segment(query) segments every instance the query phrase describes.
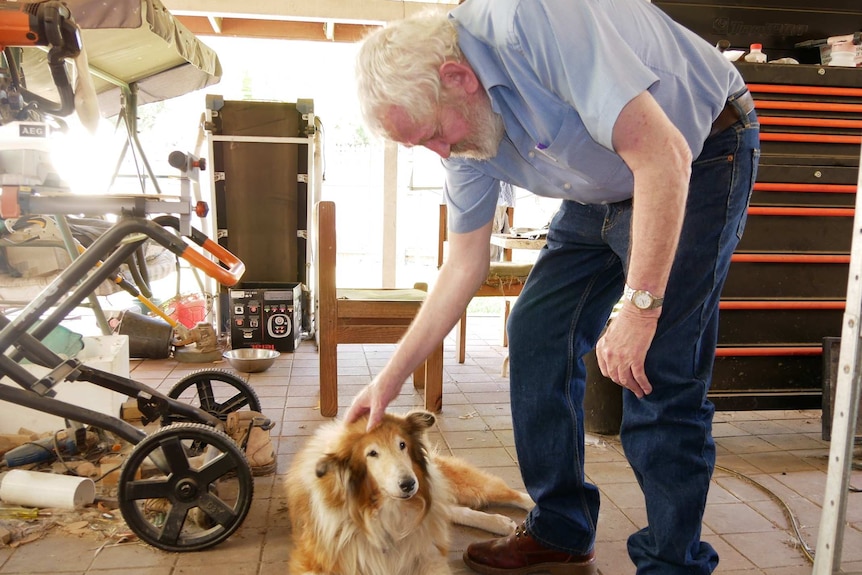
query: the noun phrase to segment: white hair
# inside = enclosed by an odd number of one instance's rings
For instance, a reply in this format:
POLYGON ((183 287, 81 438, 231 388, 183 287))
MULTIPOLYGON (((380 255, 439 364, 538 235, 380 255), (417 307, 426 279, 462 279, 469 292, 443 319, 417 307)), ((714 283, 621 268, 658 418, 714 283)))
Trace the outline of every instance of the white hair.
POLYGON ((440 100, 441 88, 439 68, 446 61, 462 62, 463 58, 459 47, 457 29, 445 13, 436 11, 422 13, 390 24, 373 32, 364 40, 357 57, 356 67, 357 87, 361 113, 367 126, 374 134, 387 136, 381 120, 392 106, 402 108, 412 121, 421 121, 431 116, 440 100))

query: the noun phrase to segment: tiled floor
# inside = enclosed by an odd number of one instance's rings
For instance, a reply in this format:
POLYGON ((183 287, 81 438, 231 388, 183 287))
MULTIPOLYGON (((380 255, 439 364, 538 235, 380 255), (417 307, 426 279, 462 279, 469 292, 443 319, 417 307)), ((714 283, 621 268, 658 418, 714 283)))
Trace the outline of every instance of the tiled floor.
MULTIPOLYGON (((821 439, 820 411, 793 412, 720 412, 714 428, 720 454, 704 521, 704 538, 717 548, 722 558, 716 573, 727 575, 804 575, 813 571, 800 546, 816 547, 829 445, 821 439), (800 540, 791 528, 788 511, 799 525, 800 540)), ((239 530, 226 542, 203 552, 167 553, 138 542, 125 542, 119 537, 80 535, 58 526, 36 540, 13 548, 0 546, 0 575, 42 574, 75 575, 186 575, 203 571, 210 575, 285 574, 290 532, 284 495, 284 475, 293 453, 324 419, 317 410, 317 355, 312 342, 305 342, 295 353, 284 354, 269 371, 246 376, 260 398, 266 415, 278 423, 271 433, 279 457, 277 474, 256 479, 252 510, 239 530)), ((455 363, 453 345, 448 343, 445 362, 444 407, 431 439, 441 447, 503 477, 513 486, 522 488, 514 451, 506 379, 500 376, 503 354, 500 318, 469 318, 468 361, 462 365, 455 363)), ((602 575, 622 575, 635 573, 624 548, 627 535, 644 524, 644 502, 615 437, 589 437, 586 467, 590 480, 599 486, 604 497, 597 542, 598 564, 602 575)), ((392 347, 368 346, 341 346, 339 356, 341 415, 356 391, 385 363, 392 347)), ((862 494, 850 493, 842 559, 843 572, 862 571, 862 494)), ((202 365, 151 360, 134 362, 132 377, 166 392, 179 378, 202 365)), ((450 561, 454 574, 471 573, 459 559, 468 542, 489 537, 484 532, 455 527, 450 561)), ((404 409, 423 404, 409 384, 394 407, 404 409)), ((850 486, 862 487, 862 472, 854 471, 850 486)))

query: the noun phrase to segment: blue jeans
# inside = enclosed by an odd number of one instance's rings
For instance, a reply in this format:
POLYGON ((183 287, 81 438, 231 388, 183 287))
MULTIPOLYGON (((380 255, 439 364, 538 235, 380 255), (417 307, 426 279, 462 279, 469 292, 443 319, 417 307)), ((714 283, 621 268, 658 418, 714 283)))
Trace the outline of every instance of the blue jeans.
MULTIPOLYGON (((628 550, 639 574, 710 574, 718 564, 718 555, 710 545, 700 540, 702 517, 716 457, 711 431, 714 406, 707 398, 717 340, 719 296, 729 268, 731 256, 743 232, 759 154, 759 129, 754 111, 749 117, 707 140, 699 157, 694 161, 683 227, 655 337, 646 359, 646 371, 654 391, 640 400, 630 391, 623 391, 622 446, 645 497, 648 526, 629 537, 628 550)), ((600 505, 598 488, 585 481, 583 403, 586 371, 582 357, 593 349, 623 289, 628 258, 632 206, 630 201, 606 205, 583 205, 565 200, 550 226, 546 248, 541 251, 531 275, 509 318, 511 403, 516 447, 525 486, 537 505, 526 518, 528 531, 546 546, 579 555, 593 548, 600 505)))

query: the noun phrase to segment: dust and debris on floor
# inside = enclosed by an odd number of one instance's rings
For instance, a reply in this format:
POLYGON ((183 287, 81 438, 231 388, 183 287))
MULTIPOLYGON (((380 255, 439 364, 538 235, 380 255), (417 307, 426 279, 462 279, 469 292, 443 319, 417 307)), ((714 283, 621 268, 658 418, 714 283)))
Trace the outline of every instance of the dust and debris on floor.
POLYGON ((0 546, 17 547, 38 540, 51 531, 60 530, 66 534, 99 539, 108 545, 132 541, 136 538, 123 519, 117 503, 118 484, 123 461, 134 446, 108 432, 91 427, 79 430, 69 429, 39 434, 20 428, 16 434, 0 434, 0 546), (93 499, 73 508, 45 507, 33 505, 39 500, 38 485, 27 491, 24 503, 3 493, 3 482, 13 470, 86 478, 95 486, 93 499))

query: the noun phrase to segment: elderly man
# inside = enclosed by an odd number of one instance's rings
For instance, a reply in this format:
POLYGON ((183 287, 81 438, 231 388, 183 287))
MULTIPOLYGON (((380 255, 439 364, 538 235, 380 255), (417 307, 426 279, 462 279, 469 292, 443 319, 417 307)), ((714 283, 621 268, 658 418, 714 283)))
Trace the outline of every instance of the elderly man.
POLYGON ((412 371, 455 324, 488 271, 490 228, 501 180, 562 202, 546 241, 509 321, 511 406, 516 447, 524 483, 536 504, 521 527, 510 537, 470 545, 463 557, 478 573, 595 573, 594 543, 599 511, 599 489, 585 481, 583 411, 585 368, 581 357, 595 347, 601 372, 625 389, 621 442, 645 498, 648 525, 628 538, 628 550, 639 574, 709 574, 719 562, 714 548, 701 540, 701 522, 716 456, 711 429, 714 408, 707 398, 717 337, 719 295, 744 225, 759 152, 758 123, 743 79, 716 49, 644 0, 468 0, 447 15, 427 14, 399 21, 375 32, 361 46, 357 67, 361 110, 371 130, 406 146, 424 146, 444 158, 451 249, 437 283, 388 365, 354 400, 346 419, 368 413, 373 427, 412 371), (605 330, 612 308, 622 299, 624 304, 605 330))

